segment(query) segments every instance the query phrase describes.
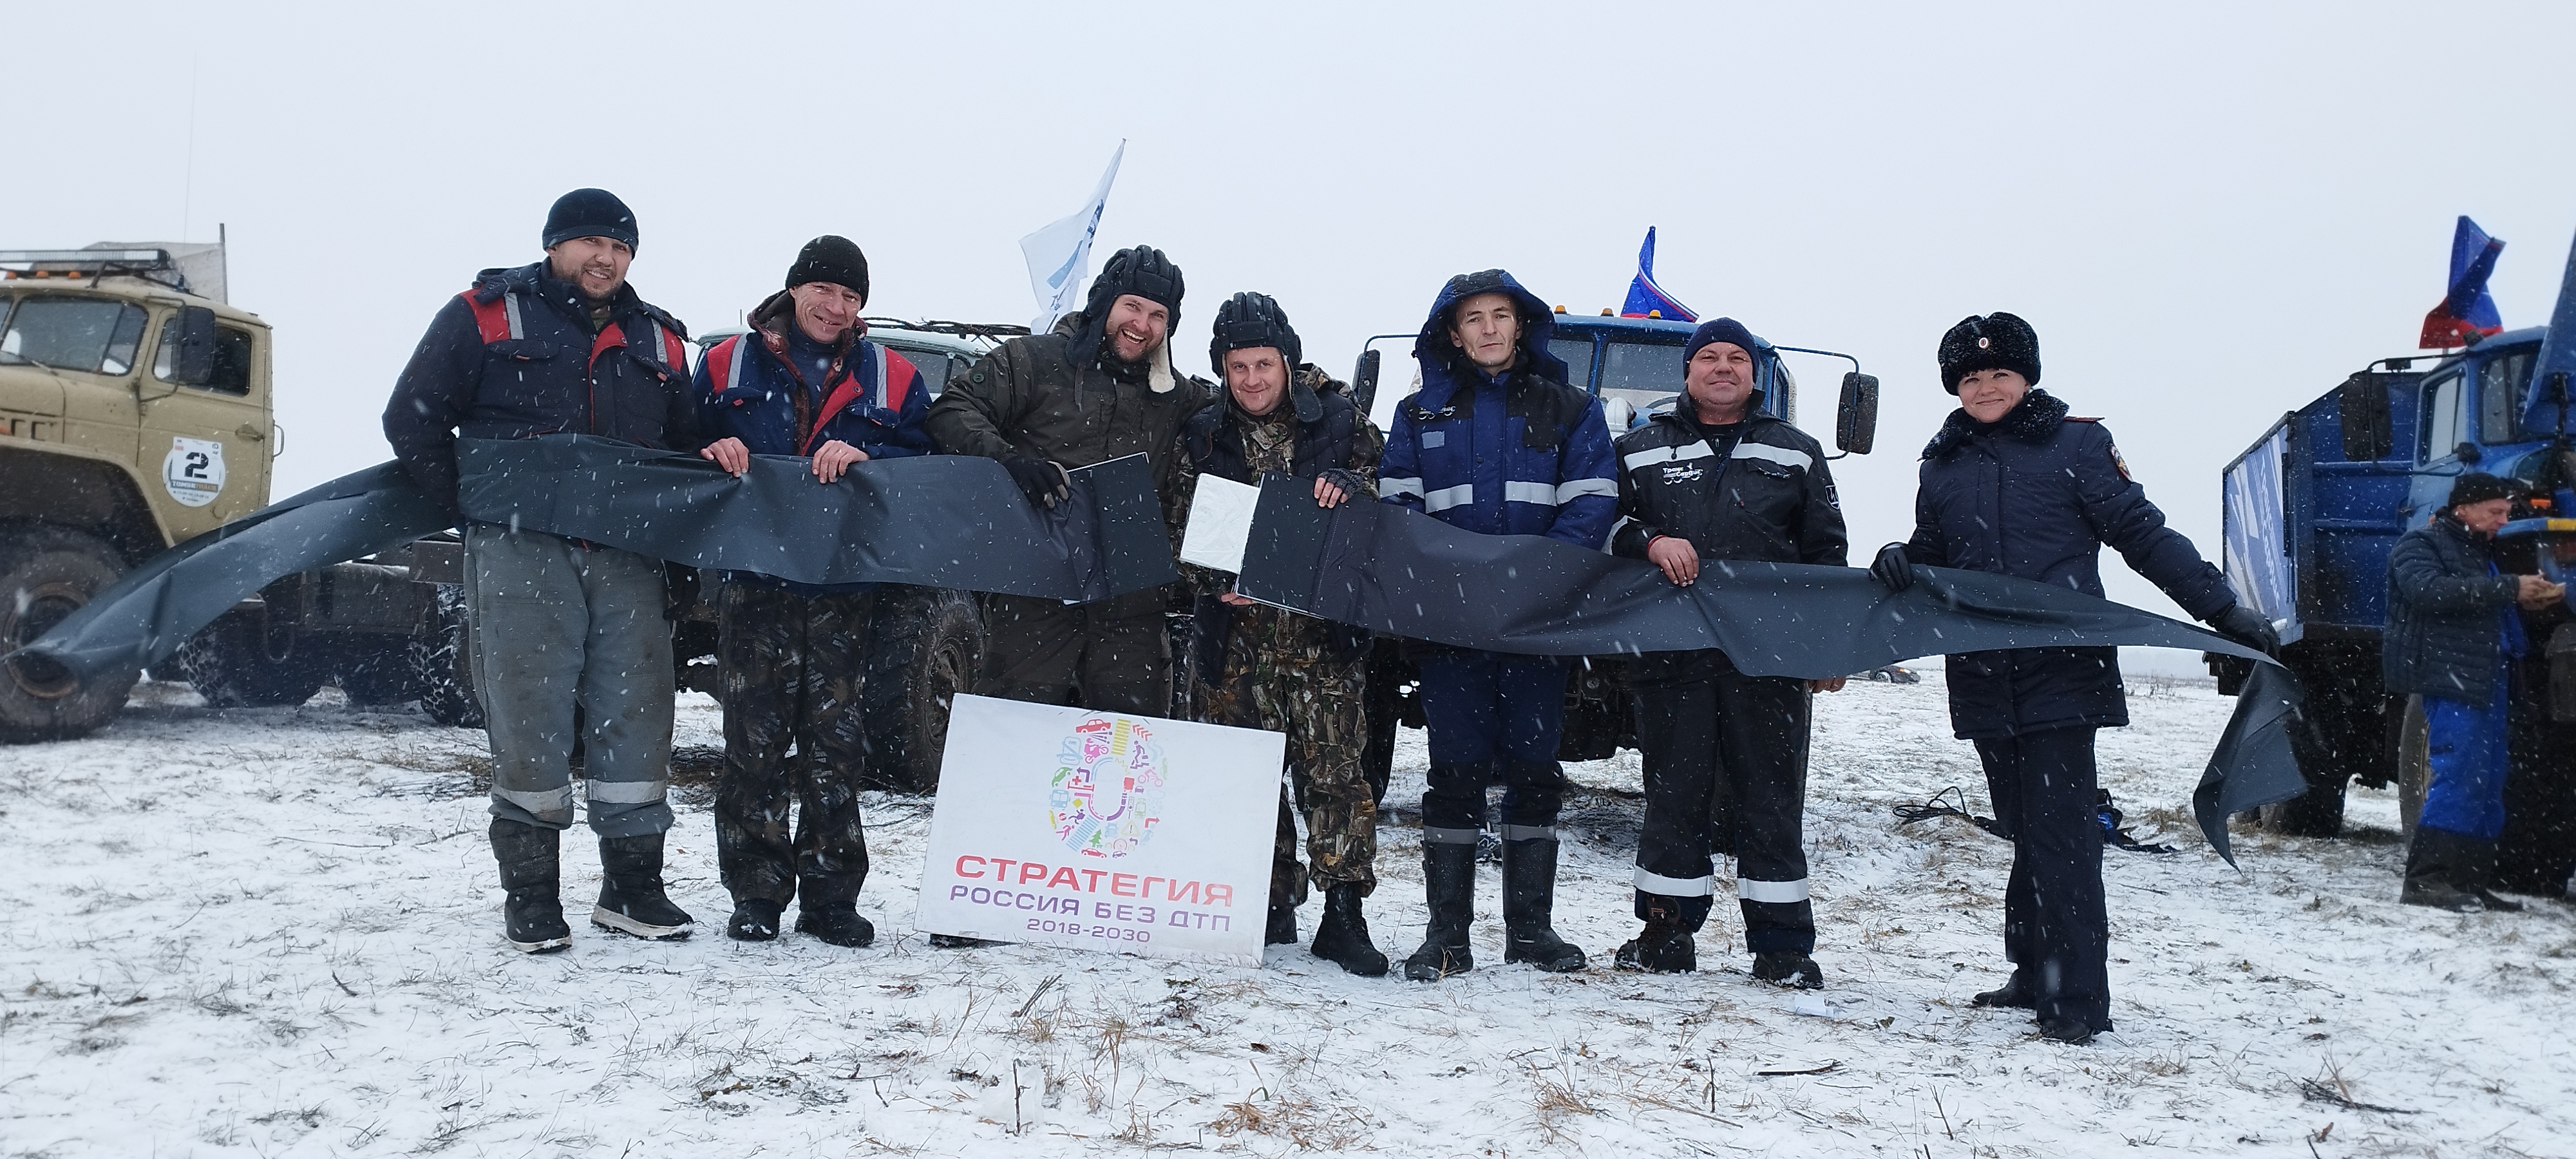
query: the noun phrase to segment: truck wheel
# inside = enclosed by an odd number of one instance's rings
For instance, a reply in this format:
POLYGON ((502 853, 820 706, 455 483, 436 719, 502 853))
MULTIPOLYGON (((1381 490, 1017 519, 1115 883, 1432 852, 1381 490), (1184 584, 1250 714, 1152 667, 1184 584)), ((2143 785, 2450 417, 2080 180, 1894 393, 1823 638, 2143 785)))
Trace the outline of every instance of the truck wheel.
POLYGON ((365 634, 345 637, 345 654, 339 666, 338 682, 352 705, 397 706, 420 698, 420 682, 413 666, 408 638, 365 634))
POLYGON ((468 640, 469 629, 461 585, 438 584, 428 625, 409 642, 408 657, 424 712, 441 725, 466 728, 484 728, 485 716, 473 678, 468 640))
POLYGON ((305 637, 270 630, 263 614, 232 612, 221 617, 183 645, 178 654, 179 667, 210 708, 296 706, 310 699, 328 678, 330 666, 305 637))
MULTIPOLYGON (((0 540, 0 647, 13 648, 35 641, 115 581, 123 569, 118 553, 96 538, 63 529, 41 527, 0 540)), ((31 657, 9 661, 0 673, 0 742, 21 743, 74 738, 90 733, 115 715, 142 673, 139 667, 115 671, 85 683, 59 664, 31 657)))
POLYGON ((2419 695, 2410 695, 2407 699, 2395 755, 2398 784, 2402 834, 2410 843, 2414 835, 2430 779, 2429 752, 2429 728, 2419 695))
POLYGON ((868 703, 888 709, 867 714, 867 737, 872 759, 865 778, 874 786, 898 791, 928 793, 937 789, 952 702, 956 695, 970 686, 982 643, 982 622, 978 603, 966 593, 949 590, 887 586, 879 603, 863 693, 868 703))

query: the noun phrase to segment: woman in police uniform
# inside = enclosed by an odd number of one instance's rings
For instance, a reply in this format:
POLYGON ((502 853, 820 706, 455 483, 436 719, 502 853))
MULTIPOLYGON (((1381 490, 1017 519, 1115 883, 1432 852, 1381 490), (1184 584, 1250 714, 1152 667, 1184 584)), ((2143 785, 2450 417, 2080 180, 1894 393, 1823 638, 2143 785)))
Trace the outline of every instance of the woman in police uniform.
MULTIPOLYGON (((1916 528, 1908 542, 1882 548, 1871 572, 1893 590, 1911 585, 1915 564, 2000 573, 2102 595, 2097 552, 2106 543, 2186 610, 2223 634, 2268 651, 2278 646, 2271 625, 2239 603, 2226 581, 2163 516, 2129 475, 2106 429, 2037 387, 2041 368, 2035 332, 2014 314, 1966 318, 1942 337, 1937 356, 1944 386, 1961 401, 1922 454, 1916 528)), ((1976 1006, 2030 1008, 2044 1037, 2078 1045, 2111 1028, 2094 731, 2128 724, 2115 647, 1984 651, 1945 658, 1954 732, 1979 750, 2000 830, 2014 842, 2014 861, 2006 891, 2005 944, 2015 970, 2004 986, 1975 996, 1976 1006)))

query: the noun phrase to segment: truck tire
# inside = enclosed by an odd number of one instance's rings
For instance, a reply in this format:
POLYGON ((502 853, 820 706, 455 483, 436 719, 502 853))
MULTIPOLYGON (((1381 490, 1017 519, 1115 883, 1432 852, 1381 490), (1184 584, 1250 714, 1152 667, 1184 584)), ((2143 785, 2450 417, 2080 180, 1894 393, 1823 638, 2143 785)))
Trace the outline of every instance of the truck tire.
MULTIPOLYGON (((65 529, 40 526, 6 533, 0 540, 0 648, 12 649, 33 642, 115 581, 124 569, 119 554, 99 539, 65 529)), ((0 672, 0 743, 24 743, 75 738, 95 730, 119 712, 142 672, 138 665, 83 682, 61 665, 31 657, 9 661, 0 672)))
POLYGON ((180 669, 209 707, 219 708, 296 706, 302 704, 318 692, 330 675, 328 658, 318 655, 312 638, 270 630, 263 613, 229 612, 182 645, 177 657, 180 669))
POLYGON ((885 709, 867 715, 867 732, 871 761, 864 778, 876 787, 905 792, 931 793, 937 789, 951 708, 956 695, 970 687, 980 653, 983 630, 979 604, 966 592, 888 585, 879 601, 863 694, 870 705, 885 709))
POLYGON ((341 657, 338 667, 338 682, 351 705, 398 706, 419 699, 422 687, 413 664, 409 638, 387 635, 353 633, 342 638, 341 657))
POLYGON ((2421 697, 2411 695, 2406 698, 2403 722, 2398 734, 2395 757, 2402 834, 2410 844, 2415 832, 2430 778, 2429 751, 2429 727, 2423 710, 2421 697))
POLYGON ((2379 690, 2377 650, 2340 646, 2311 647, 2304 644, 2285 649, 2284 661, 2307 691, 2299 716, 2290 729, 2291 751, 2309 787, 2301 796, 2257 810, 2258 824, 2267 831, 2293 836, 2332 837, 2340 834, 2348 785, 2358 773, 2366 783, 2385 784, 2387 774, 2388 698, 2379 690))
POLYGON ((424 712, 437 722, 446 726, 477 729, 485 727, 485 718, 470 663, 469 630, 462 585, 438 584, 428 623, 408 644, 408 656, 424 712))

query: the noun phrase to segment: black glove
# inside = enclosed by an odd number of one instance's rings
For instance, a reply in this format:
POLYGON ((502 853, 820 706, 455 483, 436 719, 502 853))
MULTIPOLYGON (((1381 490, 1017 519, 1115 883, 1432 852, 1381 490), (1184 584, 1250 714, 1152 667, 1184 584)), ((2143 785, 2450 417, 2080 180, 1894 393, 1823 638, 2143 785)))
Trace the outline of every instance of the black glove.
POLYGON ((1367 484, 1355 473, 1345 469, 1331 468, 1319 472, 1320 479, 1339 489, 1353 502, 1368 498, 1370 494, 1367 484))
POLYGON ((1069 497, 1069 476, 1061 466, 1051 461, 1030 457, 1015 457, 1002 460, 1003 465, 1031 503, 1050 510, 1069 497))
POLYGON ((2277 632, 2271 623, 2259 613, 2241 604, 2232 604, 2207 620, 2217 633, 2237 642, 2256 649, 2277 659, 2281 645, 2277 632))
POLYGON ((1889 543, 1880 550, 1869 569, 1872 576, 1892 593, 1906 591, 1914 582, 1911 562, 1903 543, 1889 543))

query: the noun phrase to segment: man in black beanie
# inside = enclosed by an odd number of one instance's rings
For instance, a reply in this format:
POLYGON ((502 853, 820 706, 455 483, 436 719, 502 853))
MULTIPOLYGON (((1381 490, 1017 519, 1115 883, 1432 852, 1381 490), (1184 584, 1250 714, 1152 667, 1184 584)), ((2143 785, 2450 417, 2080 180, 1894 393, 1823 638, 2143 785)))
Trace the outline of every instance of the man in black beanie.
MULTIPOLYGON (((879 605, 875 584, 810 585, 741 571, 727 573, 719 597, 718 669, 726 745, 714 807, 719 870, 735 905, 726 933, 739 941, 768 941, 778 936, 784 903, 799 901, 796 929, 836 946, 870 945, 875 929, 855 908, 869 865, 858 797, 866 761, 865 718, 884 704, 862 685, 879 605), (791 803, 802 807, 791 829, 791 803)), ((701 454, 739 476, 753 454, 806 459, 814 482, 828 487, 859 462, 927 453, 927 391, 917 370, 901 354, 865 339, 861 316, 869 290, 867 263, 857 245, 829 234, 803 246, 780 289, 749 313, 750 332, 715 344, 700 362, 695 383, 710 444, 701 454)))
MULTIPOLYGON (((1084 310, 1064 316, 1049 334, 1013 338, 952 379, 929 411, 928 429, 940 452, 1000 459, 1033 503, 1052 508, 1069 490, 1067 470, 1139 453, 1149 456, 1161 491, 1170 494, 1176 436, 1183 422, 1211 400, 1212 385, 1174 372, 1167 339, 1180 318, 1182 272, 1159 250, 1140 245, 1113 254, 1093 284, 1084 310)), ((1083 605, 999 594, 986 597, 986 640, 977 694, 1143 715, 1167 716, 1171 708, 1171 659, 1163 622, 1164 592, 1157 587, 1083 605)))
MULTIPOLYGON (((1647 653, 1631 662, 1639 746, 1643 757, 1645 805, 1635 869, 1635 909, 1645 928, 1616 952, 1615 964, 1627 969, 1685 973, 1696 968, 1695 939, 1713 904, 1716 857, 1737 858, 1736 888, 1756 980, 1805 988, 1822 987, 1802 834, 1812 692, 1839 690, 1844 681, 1747 676, 1719 649, 1647 653)), ((1676 586, 1694 583, 1702 568, 1733 559, 1843 567, 1847 533, 1825 454, 1817 440, 1765 411, 1762 384, 1779 370, 1774 349, 1730 317, 1702 323, 1684 347, 1683 398, 1618 440, 1620 516, 1611 536, 1612 553, 1655 563, 1676 586)))
POLYGON ((2509 669, 2529 648, 2520 608, 2538 612, 2564 596, 2564 587, 2535 575, 2503 575, 2492 558, 2490 542, 2508 518, 2521 489, 2512 481, 2487 473, 2468 473, 2454 481, 2444 510, 2400 537, 2389 555, 2387 622, 2382 648, 2383 684, 2390 695, 2420 695, 2428 731, 2430 775, 2406 867, 2400 902, 2460 911, 2521 909, 2522 905, 2498 897, 2489 889, 2505 819, 2509 669))
MULTIPOLYGON (((569 763, 581 708, 588 821, 599 840, 603 883, 591 920, 599 927, 657 941, 686 938, 693 920, 666 897, 662 879, 664 836, 674 817, 665 799, 672 738, 674 679, 664 563, 646 556, 516 527, 469 522, 463 526, 469 651, 494 758, 490 836, 504 888, 507 938, 519 950, 543 954, 570 944, 559 901, 559 833, 574 821, 574 789, 569 763)), ((634 215, 606 190, 580 188, 556 201, 540 234, 547 256, 523 267, 488 269, 440 310, 398 380, 382 419, 386 437, 414 482, 452 507, 457 500, 457 438, 505 439, 572 431, 652 448, 694 452, 701 446, 688 380, 685 327, 625 283, 638 237, 634 215)))

